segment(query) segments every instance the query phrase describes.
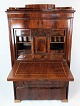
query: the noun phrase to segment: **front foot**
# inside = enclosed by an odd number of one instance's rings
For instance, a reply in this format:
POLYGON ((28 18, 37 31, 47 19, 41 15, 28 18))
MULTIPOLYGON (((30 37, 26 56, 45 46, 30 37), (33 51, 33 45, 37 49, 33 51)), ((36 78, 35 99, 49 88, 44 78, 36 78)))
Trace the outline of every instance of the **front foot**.
POLYGON ((68 99, 62 99, 64 100, 60 100, 63 102, 68 102, 68 99))
POLYGON ((15 103, 20 103, 22 101, 20 100, 14 100, 15 103))

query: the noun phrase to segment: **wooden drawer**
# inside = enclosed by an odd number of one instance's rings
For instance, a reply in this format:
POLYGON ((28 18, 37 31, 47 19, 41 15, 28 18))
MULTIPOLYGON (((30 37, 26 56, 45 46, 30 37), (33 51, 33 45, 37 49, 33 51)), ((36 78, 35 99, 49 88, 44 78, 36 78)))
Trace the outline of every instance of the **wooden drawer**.
POLYGON ((60 89, 61 88, 57 89, 48 88, 50 89, 46 88, 28 88, 30 89, 24 88, 16 88, 16 99, 19 100, 54 100, 52 99, 56 100, 54 99, 61 100, 59 99, 63 100, 61 99, 66 99, 66 88, 62 88, 60 89))
POLYGON ((15 87, 28 87, 26 88, 31 87, 46 87, 47 88, 52 87, 56 88, 54 87, 67 87, 68 86, 68 82, 64 82, 56 81, 18 81, 14 83, 15 85, 15 87))

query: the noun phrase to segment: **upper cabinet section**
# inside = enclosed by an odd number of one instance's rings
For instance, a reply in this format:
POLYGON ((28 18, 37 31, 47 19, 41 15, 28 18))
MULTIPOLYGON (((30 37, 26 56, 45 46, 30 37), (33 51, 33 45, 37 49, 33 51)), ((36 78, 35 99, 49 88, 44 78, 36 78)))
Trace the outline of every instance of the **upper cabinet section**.
POLYGON ((21 60, 27 59, 27 60, 36 58, 39 59, 61 59, 65 58, 68 63, 70 63, 71 51, 72 32, 73 26, 73 19, 75 10, 71 7, 57 7, 53 4, 35 4, 31 5, 24 5, 26 6, 22 8, 11 7, 8 9, 6 11, 8 19, 9 31, 10 44, 11 56, 12 65, 13 65, 16 59, 23 59, 21 60))

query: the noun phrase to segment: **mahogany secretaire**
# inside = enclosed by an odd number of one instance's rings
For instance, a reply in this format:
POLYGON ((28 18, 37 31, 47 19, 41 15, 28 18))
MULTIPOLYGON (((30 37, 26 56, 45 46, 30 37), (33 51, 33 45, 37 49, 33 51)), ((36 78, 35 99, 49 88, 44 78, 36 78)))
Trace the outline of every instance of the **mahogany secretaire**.
POLYGON ((68 93, 69 81, 73 81, 74 79, 71 73, 70 68, 71 48, 72 33, 73 25, 74 9, 71 7, 57 7, 53 4, 36 4, 34 5, 27 5, 26 4, 24 8, 17 8, 11 7, 6 11, 8 19, 9 31, 10 47, 11 53, 12 69, 7 79, 9 81, 13 81, 14 89, 14 96, 15 102, 18 102, 22 100, 57 100, 68 101, 68 93))

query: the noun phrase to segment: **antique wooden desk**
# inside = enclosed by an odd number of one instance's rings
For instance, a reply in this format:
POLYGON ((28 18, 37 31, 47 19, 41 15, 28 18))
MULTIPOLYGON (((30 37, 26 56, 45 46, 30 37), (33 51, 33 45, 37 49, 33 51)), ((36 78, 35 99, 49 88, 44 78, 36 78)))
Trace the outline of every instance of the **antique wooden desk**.
POLYGON ((68 99, 68 91, 69 81, 73 81, 74 79, 69 68, 70 68, 71 47, 72 33, 74 11, 75 10, 71 7, 57 7, 56 8, 54 4, 38 4, 34 5, 27 5, 26 4, 24 8, 14 8, 14 7, 7 9, 6 13, 7 13, 9 28, 9 33, 10 45, 11 55, 12 69, 7 79, 9 81, 13 81, 14 89, 14 95, 15 101, 28 100, 58 100, 67 101, 68 99))

